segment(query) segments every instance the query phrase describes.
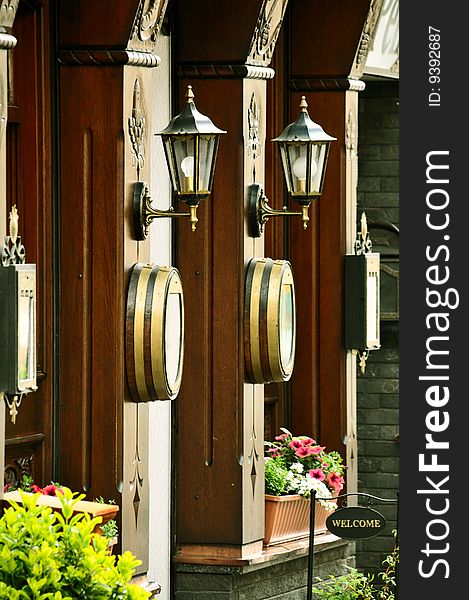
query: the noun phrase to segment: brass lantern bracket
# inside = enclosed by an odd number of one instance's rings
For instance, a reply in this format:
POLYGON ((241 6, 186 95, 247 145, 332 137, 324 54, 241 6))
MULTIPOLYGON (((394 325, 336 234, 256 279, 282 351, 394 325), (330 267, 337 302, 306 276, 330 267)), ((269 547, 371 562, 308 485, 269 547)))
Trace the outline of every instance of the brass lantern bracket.
POLYGON ((372 251, 372 241, 370 237, 368 229, 366 213, 362 211, 360 222, 360 230, 357 234, 355 244, 355 254, 359 255, 373 252, 372 251))
POLYGON ((141 181, 136 182, 133 191, 133 215, 135 235, 137 240, 145 240, 148 234, 149 226, 154 219, 164 217, 188 217, 194 232, 198 220, 196 215, 199 202, 211 193, 215 163, 220 135, 227 132, 215 126, 211 120, 196 109, 192 87, 188 84, 185 108, 180 114, 173 118, 164 130, 158 133, 162 139, 167 164, 174 190, 178 198, 183 200, 189 207, 189 212, 179 212, 171 208, 167 210, 161 210, 153 207, 147 184, 141 181))
POLYGON ((135 236, 137 240, 142 241, 147 238, 150 224, 154 219, 166 217, 168 218, 185 217, 189 217, 193 232, 196 228, 198 220, 196 214, 199 201, 199 198, 195 199, 191 198, 187 200, 189 207, 189 212, 181 212, 175 211, 172 207, 166 211, 152 207, 152 198, 149 194, 149 190, 148 186, 145 182, 139 181, 134 184, 133 201, 133 215, 135 236))
MULTIPOLYGON (((360 223, 360 230, 357 234, 355 244, 355 254, 359 255, 373 252, 372 251, 372 241, 369 235, 366 213, 362 211, 360 223)), ((357 354, 359 359, 359 365, 362 375, 365 375, 366 365, 369 355, 369 350, 357 350, 357 354)))
POLYGON ((308 226, 309 217, 308 212, 309 204, 301 204, 302 211, 290 211, 285 207, 281 210, 274 209, 269 205, 269 201, 260 185, 256 183, 250 186, 250 193, 248 211, 249 235, 252 237, 260 237, 263 233, 265 223, 272 217, 298 216, 302 217, 304 230, 308 226))

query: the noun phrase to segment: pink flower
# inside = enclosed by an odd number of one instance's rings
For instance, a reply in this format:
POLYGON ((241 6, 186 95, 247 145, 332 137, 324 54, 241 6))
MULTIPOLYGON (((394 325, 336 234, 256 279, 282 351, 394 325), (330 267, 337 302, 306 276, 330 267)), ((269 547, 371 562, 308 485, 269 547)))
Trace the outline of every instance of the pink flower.
POLYGON ((318 445, 311 447, 312 453, 313 454, 318 454, 324 450, 325 450, 325 447, 322 447, 318 445))
POLYGON ((326 480, 330 487, 333 487, 336 493, 340 492, 344 486, 344 479, 342 476, 335 472, 331 472, 328 476, 326 480))
POLYGON ((313 439, 309 437, 305 437, 301 439, 301 440, 304 446, 310 446, 317 443, 316 442, 314 439, 313 439))
POLYGON ((313 454, 314 454, 313 450, 310 446, 306 446, 304 447, 300 447, 296 449, 295 454, 297 457, 301 458, 305 458, 313 454))
POLYGON ((42 489, 42 493, 43 495, 56 496, 58 489, 54 484, 50 484, 42 489))
POLYGON ((317 468, 319 469, 313 469, 309 470, 309 476, 314 479, 316 479, 319 481, 321 481, 325 479, 325 475, 322 469, 317 468))
POLYGON ((40 493, 44 495, 52 496, 56 496, 58 492, 59 493, 62 493, 62 489, 54 484, 53 483, 46 486, 43 488, 41 488, 35 484, 31 484, 31 490, 35 493, 40 493))
POLYGON ((277 441, 281 441, 281 442, 286 440, 289 436, 289 434, 285 433, 282 434, 275 437, 276 442, 277 441))
POLYGON ((269 448, 267 451, 267 453, 271 454, 272 459, 273 458, 276 458, 281 456, 281 453, 279 449, 277 448, 269 448))
POLYGON ((298 440, 293 440, 288 444, 291 449, 295 450, 303 447, 303 444, 298 440))

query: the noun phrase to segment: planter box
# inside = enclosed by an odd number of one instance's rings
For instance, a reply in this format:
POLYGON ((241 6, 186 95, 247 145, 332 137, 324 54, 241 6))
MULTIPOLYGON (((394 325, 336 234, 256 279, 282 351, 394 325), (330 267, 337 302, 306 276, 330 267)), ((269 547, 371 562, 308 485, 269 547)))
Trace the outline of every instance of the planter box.
MULTIPOLYGON (((97 525, 94 531, 101 534, 101 530, 100 526, 106 523, 110 520, 116 517, 119 507, 113 504, 112 505, 82 500, 76 503, 73 509, 73 513, 88 513, 92 518, 101 517, 102 521, 100 525, 97 525)), ((61 505, 59 500, 56 496, 42 495, 38 497, 37 506, 47 506, 57 511, 61 511, 61 505)), ((0 500, 0 510, 10 507, 10 500, 22 504, 21 495, 19 491, 5 492, 0 500)))
MULTIPOLYGON (((272 545, 277 543, 281 543, 309 536, 310 506, 310 500, 299 495, 274 496, 265 494, 265 525, 264 546, 272 545)), ((316 500, 315 507, 315 536, 328 532, 325 524, 327 516, 331 514, 316 500)))

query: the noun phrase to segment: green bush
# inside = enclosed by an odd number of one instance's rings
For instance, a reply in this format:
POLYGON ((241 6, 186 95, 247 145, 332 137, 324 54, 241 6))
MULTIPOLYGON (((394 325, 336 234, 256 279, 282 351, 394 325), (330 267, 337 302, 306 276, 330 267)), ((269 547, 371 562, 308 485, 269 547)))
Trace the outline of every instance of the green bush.
POLYGON ((281 461, 267 460, 265 463, 265 493, 273 495, 282 495, 287 486, 288 469, 281 461))
MULTIPOLYGON (((101 532, 103 536, 109 539, 115 538, 118 534, 118 527, 116 519, 112 519, 100 526, 101 532)), ((101 495, 93 501, 103 504, 115 504, 115 500, 108 500, 107 503, 101 495)))
POLYGON ((320 580, 320 585, 313 586, 313 591, 317 599, 326 600, 375 600, 375 590, 371 582, 369 577, 360 572, 354 568, 350 568, 349 573, 338 577, 332 576, 326 580, 320 580))
MULTIPOLYGON (((338 577, 332 576, 325 580, 317 578, 318 584, 312 587, 316 600, 395 600, 395 594, 397 585, 396 576, 396 570, 399 560, 399 548, 396 540, 393 550, 382 562, 384 569, 377 575, 382 584, 375 588, 373 575, 363 574, 354 568, 348 567, 349 571, 347 574, 338 577)), ((397 539, 397 533, 395 530, 394 535, 397 539)))
POLYGON ((54 511, 50 508, 36 505, 39 494, 32 495, 21 492, 23 505, 12 501, 0 519, 0 600, 40 599, 45 600, 146 600, 151 595, 138 586, 128 583, 140 562, 129 551, 116 558, 107 553, 107 539, 93 533, 93 528, 102 521, 100 517, 92 519, 87 513, 73 514, 73 505, 84 497, 78 496, 65 487, 62 494, 57 494, 61 505, 61 511, 54 511))

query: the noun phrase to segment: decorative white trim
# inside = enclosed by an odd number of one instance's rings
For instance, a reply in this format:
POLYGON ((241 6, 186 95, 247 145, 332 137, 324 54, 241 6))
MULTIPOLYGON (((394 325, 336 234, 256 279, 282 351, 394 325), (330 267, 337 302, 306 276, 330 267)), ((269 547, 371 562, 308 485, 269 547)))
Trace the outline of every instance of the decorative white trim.
POLYGON ((17 39, 12 35, 0 32, 0 49, 5 49, 7 50, 15 47, 17 42, 17 39))

